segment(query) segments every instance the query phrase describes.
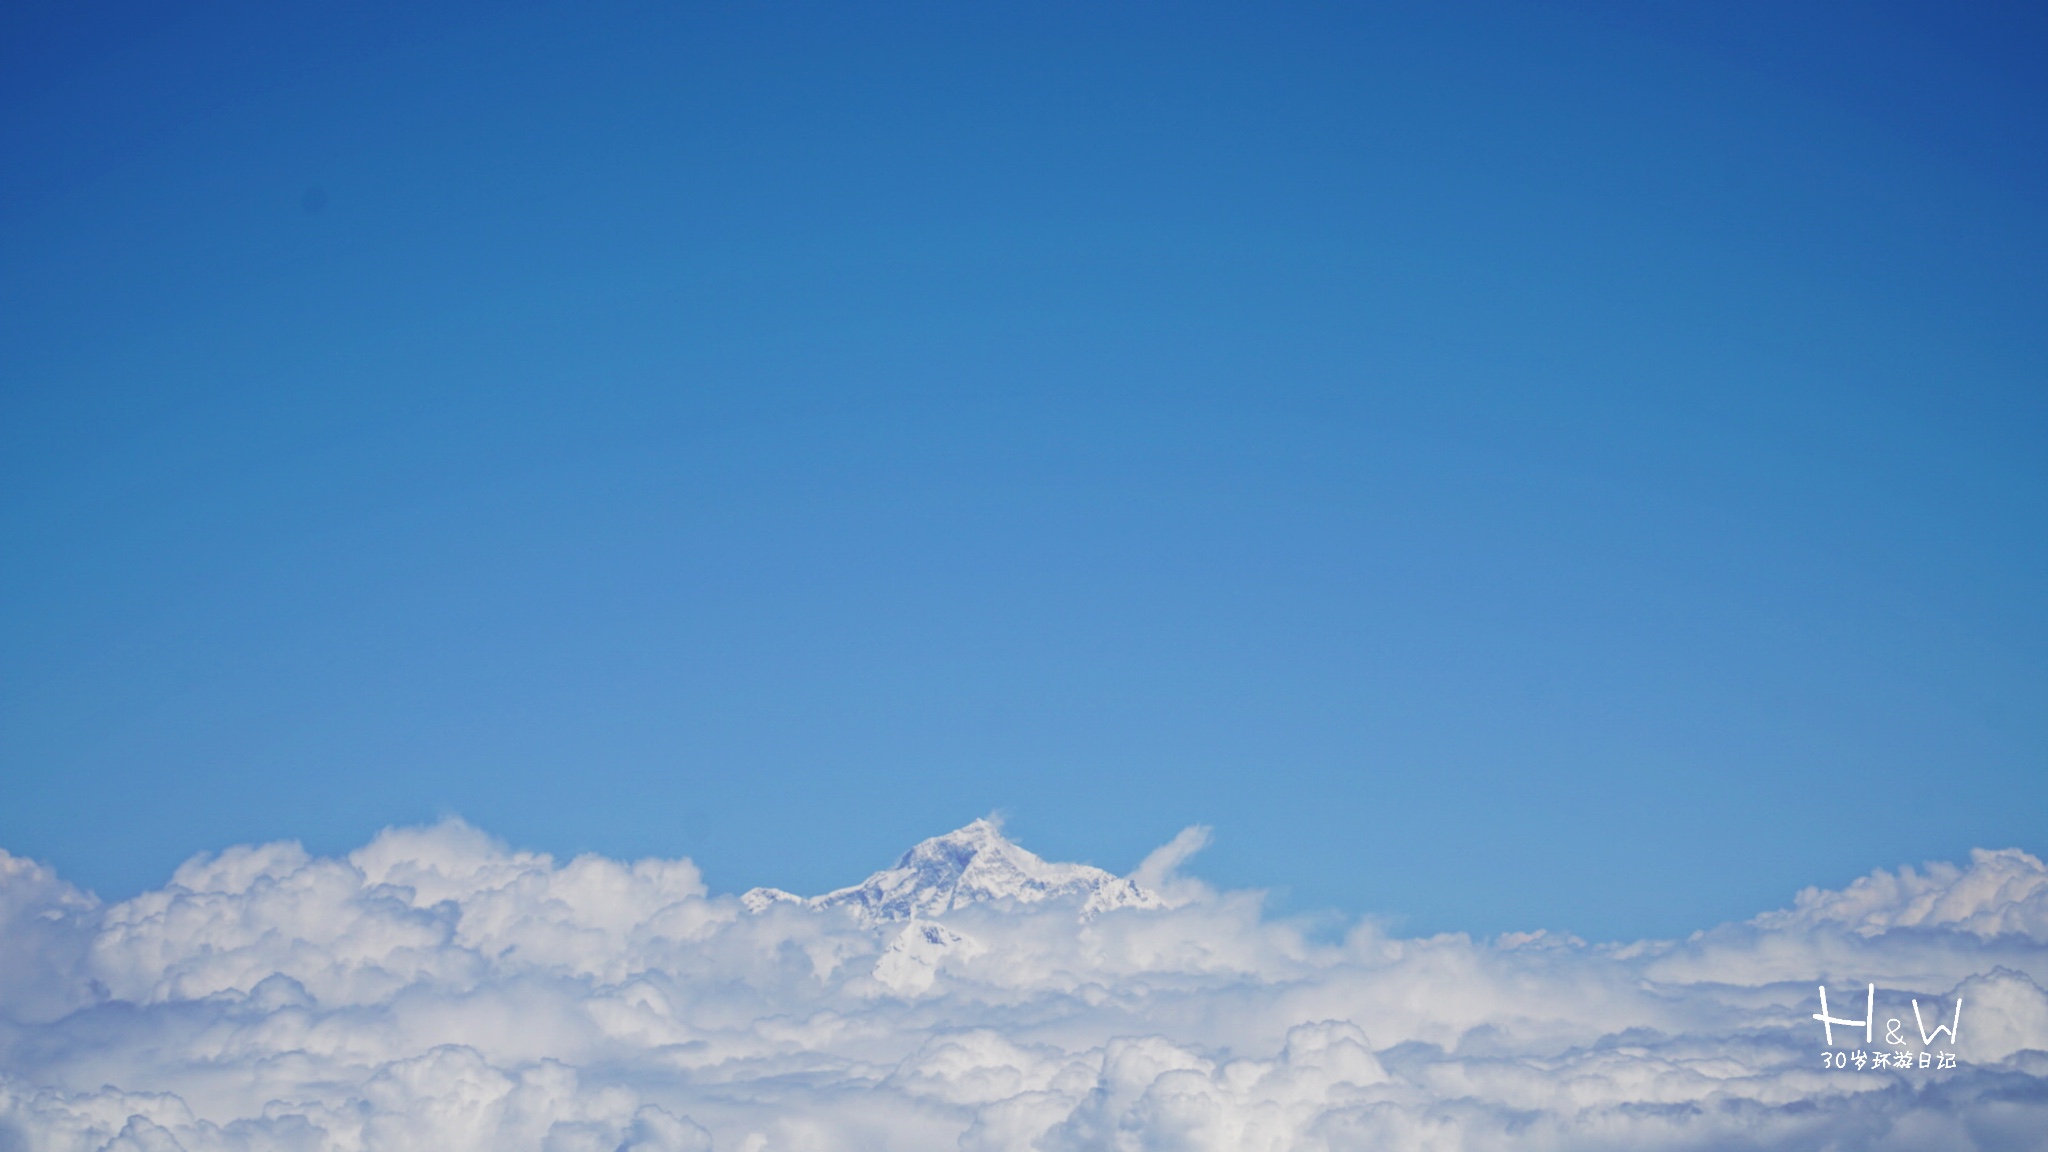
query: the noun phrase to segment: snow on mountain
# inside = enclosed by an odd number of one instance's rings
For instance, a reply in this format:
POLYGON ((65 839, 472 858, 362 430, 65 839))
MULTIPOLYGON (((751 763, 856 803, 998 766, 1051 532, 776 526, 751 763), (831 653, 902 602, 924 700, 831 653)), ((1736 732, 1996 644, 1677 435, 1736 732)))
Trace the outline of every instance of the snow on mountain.
POLYGON ((988 951, 981 942, 933 922, 913 920, 899 931, 896 937, 883 951, 872 971, 875 981, 890 992, 905 998, 915 997, 933 987, 942 964, 956 960, 969 960, 988 951))
POLYGON ((1053 900, 1072 900, 1080 904, 1084 916, 1118 908, 1159 908, 1166 902, 1133 881, 1088 865, 1049 862, 1008 840, 993 821, 981 818, 958 830, 923 841, 904 854, 893 867, 873 874, 861 884, 807 899, 775 889, 755 888, 742 896, 746 908, 758 912, 780 902, 797 902, 813 908, 849 907, 864 923, 880 923, 933 917, 972 904, 1003 901, 1030 904, 1053 900))

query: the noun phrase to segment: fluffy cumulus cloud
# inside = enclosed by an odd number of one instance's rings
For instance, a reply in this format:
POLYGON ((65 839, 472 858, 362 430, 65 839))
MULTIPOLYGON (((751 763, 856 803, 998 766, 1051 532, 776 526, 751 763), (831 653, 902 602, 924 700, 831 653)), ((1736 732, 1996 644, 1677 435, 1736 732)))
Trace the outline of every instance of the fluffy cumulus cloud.
POLYGON ((39 864, 0 853, 0 1151, 62 1152, 830 1150, 1819 1149, 2048 1149, 2048 867, 2021 851, 1976 852, 1968 864, 1875 872, 1840 891, 1802 891, 1789 908, 1677 940, 1598 945, 1551 934, 1399 938, 1361 921, 1339 939, 1264 912, 1256 893, 1215 892, 1181 871, 1205 837, 1191 829, 1127 877, 1037 859, 984 821, 918 846, 866 884, 811 899, 769 890, 713 895, 687 860, 558 859, 512 850, 464 824, 389 831, 345 858, 315 858, 291 843, 236 848, 186 863, 164 888, 106 906, 39 864), (1834 1048, 1815 1017, 1821 983, 1830 996, 1834 1048))

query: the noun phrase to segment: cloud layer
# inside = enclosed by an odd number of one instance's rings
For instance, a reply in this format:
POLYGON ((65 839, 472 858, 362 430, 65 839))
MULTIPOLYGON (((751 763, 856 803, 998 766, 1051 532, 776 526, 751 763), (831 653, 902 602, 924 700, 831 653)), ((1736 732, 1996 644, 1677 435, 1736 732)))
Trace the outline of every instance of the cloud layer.
MULTIPOLYGON (((1676 940, 1594 945, 1552 934, 1401 939, 1363 921, 1338 938, 1264 913, 1256 893, 1216 892, 1178 872, 1204 838, 1192 829, 1126 879, 1059 870, 1007 844, 953 896, 899 920, 861 914, 863 904, 709 894, 688 860, 567 860, 512 850, 462 823, 388 831, 345 858, 314 858, 290 843, 236 848, 187 862, 163 889, 105 906, 38 864, 0 853, 0 1150, 457 1150, 1230 1149, 2048 1148, 2048 867, 2022 851, 1974 852, 1970 863, 1873 873, 1841 891, 1802 891, 1792 907, 1676 940), (1906 1054, 1908 1068, 1822 1067, 1829 1052, 1906 1054), (1054 877, 1029 899, 1010 899, 975 876, 1054 877), (1814 1017, 1822 981, 1838 1019, 1832 1051, 1814 1017), (1958 1037, 1921 1042, 1962 999, 1958 1037), (1866 1044, 1861 1012, 1874 983, 1877 1015, 1866 1044), (1088 901, 1105 884, 1138 897, 1088 901)), ((945 844, 883 876, 948 858, 945 844)))

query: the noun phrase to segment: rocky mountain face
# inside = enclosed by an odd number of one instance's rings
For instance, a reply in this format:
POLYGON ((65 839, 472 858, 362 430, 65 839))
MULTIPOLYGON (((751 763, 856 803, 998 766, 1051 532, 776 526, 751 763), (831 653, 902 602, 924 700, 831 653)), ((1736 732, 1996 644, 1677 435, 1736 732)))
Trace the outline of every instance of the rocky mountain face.
POLYGON ((931 918, 971 904, 1008 901, 1021 904, 1070 899, 1087 915, 1124 907, 1161 907, 1161 898, 1128 879, 1087 865, 1049 862, 1008 840, 993 821, 981 819, 953 832, 926 840, 906 852, 893 867, 875 873, 860 884, 808 899, 775 889, 754 888, 741 898, 748 908, 759 911, 779 902, 800 903, 813 908, 849 908, 864 922, 877 923, 931 918))

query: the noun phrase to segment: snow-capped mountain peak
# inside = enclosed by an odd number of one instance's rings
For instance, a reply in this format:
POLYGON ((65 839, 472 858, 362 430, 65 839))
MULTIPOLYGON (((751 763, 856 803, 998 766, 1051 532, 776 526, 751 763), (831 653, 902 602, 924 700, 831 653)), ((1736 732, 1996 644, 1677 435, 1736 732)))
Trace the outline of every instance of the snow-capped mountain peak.
MULTIPOLYGON (((956 831, 925 840, 907 851, 893 867, 877 872, 862 883, 802 902, 816 908, 847 907, 867 922, 882 922, 934 917, 971 904, 1008 900, 1024 904, 1060 899, 1074 899, 1090 914, 1115 908, 1163 906, 1161 899, 1132 881, 1088 865, 1049 862, 1008 840, 994 821, 981 818, 956 831)), ((755 889, 742 897, 749 908, 759 911, 777 902, 797 899, 777 890, 755 889)))

